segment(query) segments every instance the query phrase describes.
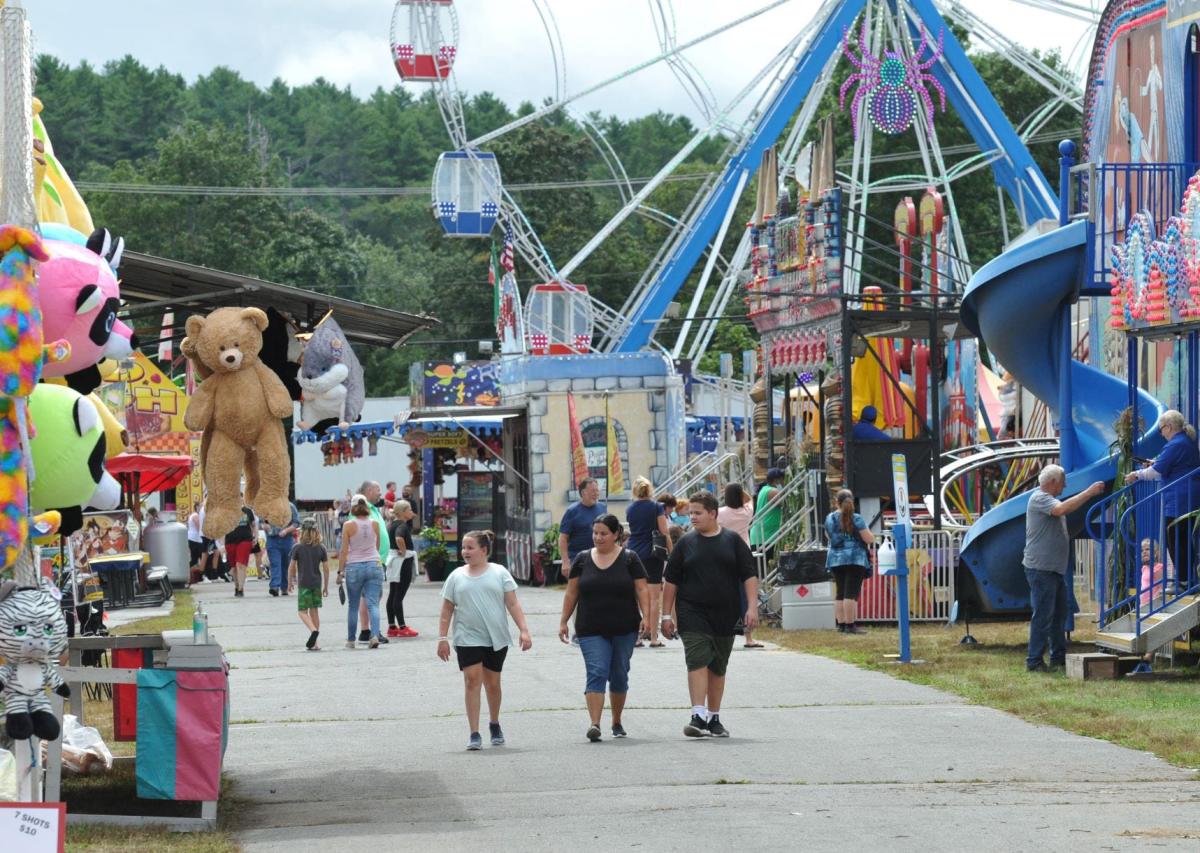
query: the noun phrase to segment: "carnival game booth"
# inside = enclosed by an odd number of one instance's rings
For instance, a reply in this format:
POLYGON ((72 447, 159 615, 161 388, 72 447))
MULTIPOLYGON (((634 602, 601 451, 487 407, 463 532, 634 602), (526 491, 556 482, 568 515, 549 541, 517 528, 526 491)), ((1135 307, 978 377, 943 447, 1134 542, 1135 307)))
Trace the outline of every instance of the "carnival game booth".
MULTIPOLYGON (((392 420, 359 423, 345 429, 333 427, 321 436, 311 431, 293 430, 293 444, 318 446, 325 466, 340 467, 360 459, 378 456, 390 444, 401 444, 408 449, 407 467, 373 472, 371 478, 385 482, 390 479, 409 487, 418 527, 437 527, 452 558, 463 533, 475 529, 490 529, 501 535, 504 529, 504 486, 498 471, 503 467, 502 442, 503 418, 516 416, 517 412, 466 408, 432 409, 399 412, 392 420)), ((322 513, 325 541, 336 541, 336 522, 322 513)), ((305 508, 328 509, 332 501, 306 502, 305 508)), ((354 482, 346 487, 357 488, 357 476, 343 479, 354 482)), ((341 491, 330 493, 331 499, 340 496, 341 491)), ((498 540, 499 553, 503 553, 503 542, 498 540)))

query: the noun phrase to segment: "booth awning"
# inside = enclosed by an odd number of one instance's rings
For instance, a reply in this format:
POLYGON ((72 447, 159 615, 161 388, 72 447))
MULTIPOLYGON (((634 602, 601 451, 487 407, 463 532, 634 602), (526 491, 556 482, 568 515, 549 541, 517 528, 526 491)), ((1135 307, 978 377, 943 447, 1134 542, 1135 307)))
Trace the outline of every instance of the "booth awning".
POLYGON ((125 453, 108 460, 105 465, 109 472, 121 482, 126 494, 134 493, 144 494, 171 489, 178 485, 189 473, 192 462, 189 456, 125 453))
POLYGON ((355 439, 395 436, 401 440, 409 430, 416 429, 427 431, 450 431, 463 429, 478 437, 485 438, 499 436, 502 430, 502 418, 477 417, 448 419, 412 418, 399 425, 392 421, 386 421, 354 424, 345 429, 332 427, 321 436, 310 430, 294 430, 291 435, 293 444, 316 443, 346 438, 355 439))
POLYGON ((304 329, 311 329, 330 308, 334 311, 339 324, 352 343, 398 348, 413 333, 440 324, 436 318, 423 314, 413 314, 210 268, 133 252, 124 252, 121 265, 121 293, 128 306, 127 313, 132 319, 157 317, 167 310, 206 313, 219 307, 244 305, 266 309, 272 307, 304 329))

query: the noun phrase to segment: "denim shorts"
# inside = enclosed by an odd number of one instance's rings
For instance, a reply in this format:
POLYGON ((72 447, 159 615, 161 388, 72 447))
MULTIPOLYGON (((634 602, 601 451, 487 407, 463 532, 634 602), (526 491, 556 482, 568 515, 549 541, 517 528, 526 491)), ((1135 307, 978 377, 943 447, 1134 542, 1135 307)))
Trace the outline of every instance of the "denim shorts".
POLYGON ((628 676, 632 654, 637 635, 636 631, 625 634, 608 637, 599 635, 579 636, 578 641, 585 661, 586 673, 585 693, 604 693, 607 686, 608 692, 622 694, 628 692, 628 676))

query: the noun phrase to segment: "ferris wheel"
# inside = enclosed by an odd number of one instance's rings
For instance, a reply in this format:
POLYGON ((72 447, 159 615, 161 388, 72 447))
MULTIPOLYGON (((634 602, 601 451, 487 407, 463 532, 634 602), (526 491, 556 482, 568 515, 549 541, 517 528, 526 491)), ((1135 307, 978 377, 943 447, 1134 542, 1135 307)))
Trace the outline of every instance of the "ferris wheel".
MULTIPOLYGON (((780 182, 796 176, 803 149, 838 62, 855 62, 864 98, 851 94, 851 116, 856 129, 852 159, 836 175, 847 192, 846 241, 849 252, 863 252, 867 203, 874 194, 939 187, 948 213, 948 256, 959 266, 957 280, 969 278, 970 253, 955 206, 954 181, 985 167, 996 173, 1000 208, 1007 198, 1025 227, 1031 225, 1050 204, 1050 194, 1023 145, 1062 110, 1082 111, 1080 78, 1042 59, 978 15, 949 0, 824 0, 805 25, 798 27, 732 97, 721 103, 690 56, 716 37, 791 1, 775 0, 698 36, 680 43, 672 0, 648 0, 649 20, 661 53, 574 93, 568 88, 565 46, 549 0, 530 0, 546 38, 553 69, 554 93, 548 104, 495 130, 472 138, 467 126, 455 66, 460 26, 453 0, 397 0, 393 12, 390 41, 392 60, 403 81, 430 85, 453 147, 439 158, 433 189, 433 211, 449 237, 487 237, 499 221, 514 251, 538 279, 523 307, 514 279, 508 283, 511 346, 534 352, 632 351, 651 345, 678 357, 702 357, 752 255, 748 231, 727 254, 721 251, 737 204, 765 149, 777 144, 780 182), (502 165, 484 146, 515 129, 564 110, 588 137, 621 197, 615 216, 569 258, 556 263, 502 181, 502 165), (701 117, 698 131, 651 179, 635 190, 622 162, 600 129, 571 105, 660 61, 666 64, 701 117), (621 306, 609 306, 570 279, 580 265, 633 215, 649 217, 668 226, 668 235, 621 306), (1010 124, 972 69, 950 62, 928 22, 958 25, 971 34, 972 42, 993 49, 1046 90, 1047 98, 1037 111, 1010 124), (681 213, 651 208, 648 197, 708 138, 726 139, 719 170, 706 177, 681 213), (915 139, 912 174, 873 180, 871 169, 874 136, 908 131, 915 139), (978 150, 957 160, 939 144, 935 116, 927 103, 948 97, 977 142, 978 150), (703 257, 702 273, 674 342, 654 340, 656 331, 685 280, 703 257), (933 84, 918 91, 904 84, 891 86, 879 74, 908 72, 926 75, 933 84), (901 87, 920 103, 903 107, 908 121, 890 125, 886 109, 899 109, 901 87), (879 98, 896 102, 876 115, 879 98)), ((1082 64, 1101 5, 1097 0, 1007 0, 1067 18, 1083 29, 1067 63, 1082 64)), ((847 266, 845 290, 857 291, 856 271, 847 266)))

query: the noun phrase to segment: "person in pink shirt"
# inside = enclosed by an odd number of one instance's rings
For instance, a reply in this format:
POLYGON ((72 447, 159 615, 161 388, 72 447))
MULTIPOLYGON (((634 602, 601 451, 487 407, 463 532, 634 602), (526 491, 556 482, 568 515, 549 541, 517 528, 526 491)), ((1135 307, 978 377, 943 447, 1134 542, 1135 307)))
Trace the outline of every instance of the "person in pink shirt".
MULTIPOLYGON (((754 513, 753 502, 739 483, 730 483, 725 487, 723 504, 718 510, 717 518, 719 526, 736 533, 749 545, 750 541, 749 530, 754 513)), ((763 648, 763 644, 754 641, 750 629, 745 629, 744 634, 744 648, 763 648)), ((747 602, 742 601, 742 609, 746 610, 747 602)))
POLYGON ((1156 598, 1161 602, 1165 600, 1164 591, 1164 585, 1166 581, 1166 574, 1163 562, 1157 558, 1156 548, 1149 538, 1141 540, 1141 578, 1139 587, 1140 593, 1140 605, 1144 608, 1150 606, 1152 601, 1156 598))

